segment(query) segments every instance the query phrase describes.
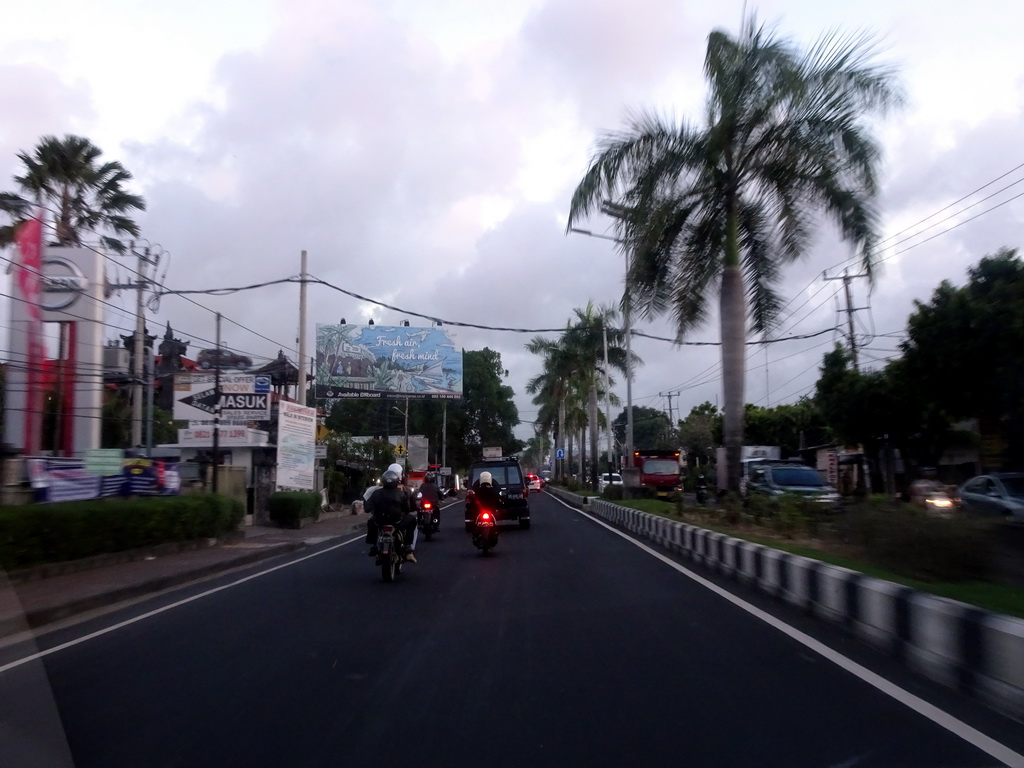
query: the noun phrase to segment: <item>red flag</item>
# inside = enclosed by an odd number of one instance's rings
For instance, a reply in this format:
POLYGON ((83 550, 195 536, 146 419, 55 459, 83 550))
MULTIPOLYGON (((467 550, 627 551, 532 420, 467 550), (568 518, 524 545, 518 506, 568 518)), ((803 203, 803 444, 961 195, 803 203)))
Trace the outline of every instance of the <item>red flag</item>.
POLYGON ((43 338, 41 298, 42 292, 42 223, 36 218, 23 222, 16 235, 16 242, 20 255, 17 282, 22 299, 26 302, 29 319, 27 326, 26 365, 26 400, 23 450, 26 455, 37 455, 41 448, 42 414, 42 374, 45 357, 43 338))

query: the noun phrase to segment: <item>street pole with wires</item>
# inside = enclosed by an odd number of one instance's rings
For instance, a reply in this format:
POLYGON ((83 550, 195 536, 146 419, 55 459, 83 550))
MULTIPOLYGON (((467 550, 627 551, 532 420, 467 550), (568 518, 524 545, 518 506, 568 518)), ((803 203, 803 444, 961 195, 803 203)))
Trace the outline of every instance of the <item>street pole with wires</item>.
POLYGON ((139 263, 138 270, 138 280, 136 284, 136 327, 133 346, 132 395, 132 423, 131 442, 133 450, 142 447, 143 433, 143 378, 144 372, 143 359, 145 328, 145 312, 144 305, 145 291, 148 284, 146 278, 146 268, 149 262, 149 248, 147 247, 142 254, 138 254, 139 263))
POLYGON ((298 357, 298 389, 296 401, 299 405, 306 405, 307 378, 305 365, 306 351, 306 315, 307 303, 306 299, 307 285, 307 250, 301 250, 299 314, 298 357))
POLYGON ((213 418, 212 475, 211 489, 213 493, 218 493, 219 434, 221 411, 220 371, 221 349, 221 312, 216 312, 216 333, 215 337, 216 357, 214 392, 215 402, 213 418))
POLYGON ((607 449, 607 458, 609 478, 609 484, 611 481, 611 476, 614 472, 612 434, 611 409, 610 376, 608 346, 607 329, 606 325, 603 329, 603 340, 604 366, 606 397, 605 397, 607 449))

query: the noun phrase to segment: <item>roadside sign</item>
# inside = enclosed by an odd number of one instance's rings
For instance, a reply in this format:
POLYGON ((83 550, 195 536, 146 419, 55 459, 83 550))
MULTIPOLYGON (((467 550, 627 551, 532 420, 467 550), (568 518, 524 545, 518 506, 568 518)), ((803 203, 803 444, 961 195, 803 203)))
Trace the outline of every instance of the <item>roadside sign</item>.
POLYGON ((319 444, 315 446, 315 451, 314 455, 316 459, 326 459, 327 455, 327 446, 323 444, 319 444))
POLYGON ((442 476, 452 476, 452 467, 441 467, 439 470, 439 474, 442 476))
MULTIPOLYGON (((270 420, 270 379, 266 376, 255 376, 251 374, 221 374, 219 383, 221 420, 234 422, 265 421, 270 420)), ((193 421, 208 421, 214 418, 218 402, 216 374, 180 374, 175 376, 174 393, 174 419, 193 421)))
POLYGON ((406 451, 405 445, 401 443, 396 444, 396 454, 399 456, 403 456, 406 451))
POLYGON ((558 448, 556 451, 556 459, 557 459, 561 460, 565 458, 565 452, 563 448, 558 448))
POLYGON ((84 455, 84 471, 90 475, 114 475, 123 473, 125 455, 123 449, 87 449, 84 455))

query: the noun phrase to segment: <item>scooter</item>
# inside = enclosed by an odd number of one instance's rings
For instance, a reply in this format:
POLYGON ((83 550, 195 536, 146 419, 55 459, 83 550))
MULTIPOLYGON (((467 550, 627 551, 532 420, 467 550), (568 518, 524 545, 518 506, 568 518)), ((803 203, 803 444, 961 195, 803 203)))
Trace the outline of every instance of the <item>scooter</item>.
POLYGON ((498 528, 496 519, 492 511, 481 508, 477 514, 471 530, 473 543, 475 547, 481 550, 482 554, 487 555, 490 549, 496 546, 498 541, 498 528))
POLYGON ((424 498, 422 494, 418 493, 416 498, 418 507, 417 518, 417 525, 419 530, 423 532, 425 538, 428 542, 434 533, 439 532, 439 511, 430 500, 424 498))
POLYGON ((706 504, 708 499, 708 487, 706 483, 701 483, 696 486, 696 502, 701 505, 706 504))

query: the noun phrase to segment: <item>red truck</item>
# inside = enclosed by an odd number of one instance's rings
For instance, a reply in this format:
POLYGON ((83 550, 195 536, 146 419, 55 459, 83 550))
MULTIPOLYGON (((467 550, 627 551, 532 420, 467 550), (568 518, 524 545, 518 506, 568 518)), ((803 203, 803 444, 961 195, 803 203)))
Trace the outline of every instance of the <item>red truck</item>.
POLYGON ((680 463, 680 452, 676 450, 650 449, 634 450, 633 465, 639 472, 640 485, 655 497, 676 499, 682 492, 682 479, 680 463))

